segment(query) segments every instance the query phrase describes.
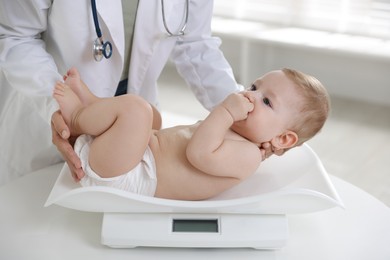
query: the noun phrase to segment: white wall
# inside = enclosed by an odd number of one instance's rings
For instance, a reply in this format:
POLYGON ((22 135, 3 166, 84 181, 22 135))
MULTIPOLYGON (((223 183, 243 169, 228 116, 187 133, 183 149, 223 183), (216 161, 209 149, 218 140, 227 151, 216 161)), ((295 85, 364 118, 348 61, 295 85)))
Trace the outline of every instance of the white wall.
POLYGON ((273 28, 258 24, 239 22, 215 18, 213 25, 213 31, 215 35, 221 38, 223 42, 221 48, 232 66, 239 82, 247 86, 260 75, 271 70, 286 67, 297 69, 317 77, 327 88, 331 95, 344 97, 382 104, 390 105, 390 41, 342 35, 292 28, 273 28))

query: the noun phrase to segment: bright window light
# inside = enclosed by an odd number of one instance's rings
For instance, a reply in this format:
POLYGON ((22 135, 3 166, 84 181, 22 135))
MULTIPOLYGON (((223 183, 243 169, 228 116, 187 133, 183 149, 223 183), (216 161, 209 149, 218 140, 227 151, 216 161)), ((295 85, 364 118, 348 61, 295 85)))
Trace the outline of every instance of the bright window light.
POLYGON ((242 20, 247 21, 256 21, 273 25, 304 28, 309 29, 321 30, 329 32, 374 37, 385 39, 390 39, 390 0, 214 0, 214 12, 215 16, 242 20))

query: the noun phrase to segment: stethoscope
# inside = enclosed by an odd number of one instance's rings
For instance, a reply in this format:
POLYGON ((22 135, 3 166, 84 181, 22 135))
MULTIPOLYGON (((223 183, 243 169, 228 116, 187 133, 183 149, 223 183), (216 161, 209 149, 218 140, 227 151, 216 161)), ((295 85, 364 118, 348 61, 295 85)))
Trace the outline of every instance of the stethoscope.
POLYGON ((186 0, 185 17, 183 25, 180 30, 176 33, 172 33, 169 29, 166 22, 164 4, 164 0, 161 0, 162 12, 163 24, 167 33, 169 37, 182 36, 185 34, 186 27, 187 27, 189 11, 189 0, 186 0))
POLYGON ((96 32, 97 36, 96 40, 94 42, 93 47, 93 51, 94 59, 97 61, 101 61, 103 57, 103 56, 107 59, 111 57, 112 55, 112 51, 113 51, 111 42, 109 41, 104 42, 100 28, 98 19, 97 15, 96 4, 95 0, 91 0, 92 13, 96 32))
MULTIPOLYGON (((93 56, 96 61, 101 61, 104 56, 107 59, 111 57, 113 50, 111 42, 109 41, 104 42, 101 30, 100 29, 97 13, 96 4, 95 0, 91 0, 91 6, 95 29, 97 37, 93 44, 93 56)), ((185 32, 187 26, 189 13, 189 0, 186 0, 185 16, 183 25, 180 30, 176 33, 172 33, 168 26, 166 22, 164 4, 164 0, 161 0, 163 25, 169 37, 184 36, 185 32)))

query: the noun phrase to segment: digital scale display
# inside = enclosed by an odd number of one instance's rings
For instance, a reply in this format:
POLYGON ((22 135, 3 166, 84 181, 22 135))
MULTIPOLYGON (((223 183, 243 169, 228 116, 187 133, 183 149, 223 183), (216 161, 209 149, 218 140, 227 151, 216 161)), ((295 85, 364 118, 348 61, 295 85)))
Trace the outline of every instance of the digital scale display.
POLYGON ((209 233, 218 233, 219 231, 218 219, 172 219, 172 232, 176 233, 185 232, 190 232, 209 233))

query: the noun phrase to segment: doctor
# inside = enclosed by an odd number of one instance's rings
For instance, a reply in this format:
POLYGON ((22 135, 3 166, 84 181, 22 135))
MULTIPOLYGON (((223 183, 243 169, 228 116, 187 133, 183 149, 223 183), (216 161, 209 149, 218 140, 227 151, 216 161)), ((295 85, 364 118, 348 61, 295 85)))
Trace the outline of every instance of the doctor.
POLYGON ((61 161, 61 157, 52 143, 50 122, 53 126, 53 141, 62 155, 72 166, 73 175, 81 177, 83 173, 68 141, 69 131, 63 122, 56 103, 51 96, 53 86, 71 66, 77 67, 86 83, 97 96, 108 97, 115 95, 119 81, 130 92, 141 95, 154 105, 158 107, 156 82, 168 59, 172 60, 180 74, 191 88, 197 99, 209 110, 230 93, 241 90, 234 78, 231 68, 219 49, 220 40, 211 36, 211 24, 213 1, 207 0, 114 0, 108 1, 96 0, 96 16, 102 36, 100 42, 110 41, 112 48, 112 54, 110 58, 97 61, 93 54, 93 43, 97 37, 97 27, 93 17, 93 1, 51 0, 0 0, 0 162, 0 185, 25 174, 61 161))
MULTIPOLYGON (((58 111, 58 106, 51 96, 53 86, 71 66, 77 67, 86 83, 96 96, 107 97, 122 93, 131 92, 142 96, 158 108, 156 81, 168 59, 172 60, 180 74, 185 80, 204 107, 210 110, 230 93, 241 90, 241 86, 237 85, 230 66, 219 49, 220 40, 211 36, 211 24, 213 0, 113 0, 109 1, 99 0, 68 1, 62 0, 0 0, 0 145, 0 185, 32 171, 60 162, 64 158, 68 163, 75 179, 81 178, 84 173, 69 141, 69 131, 58 111), (96 48, 94 42, 112 46, 112 53, 105 53, 108 59, 92 53, 96 48)), ((264 148, 268 157, 272 152, 271 148, 267 142, 264 148)))

